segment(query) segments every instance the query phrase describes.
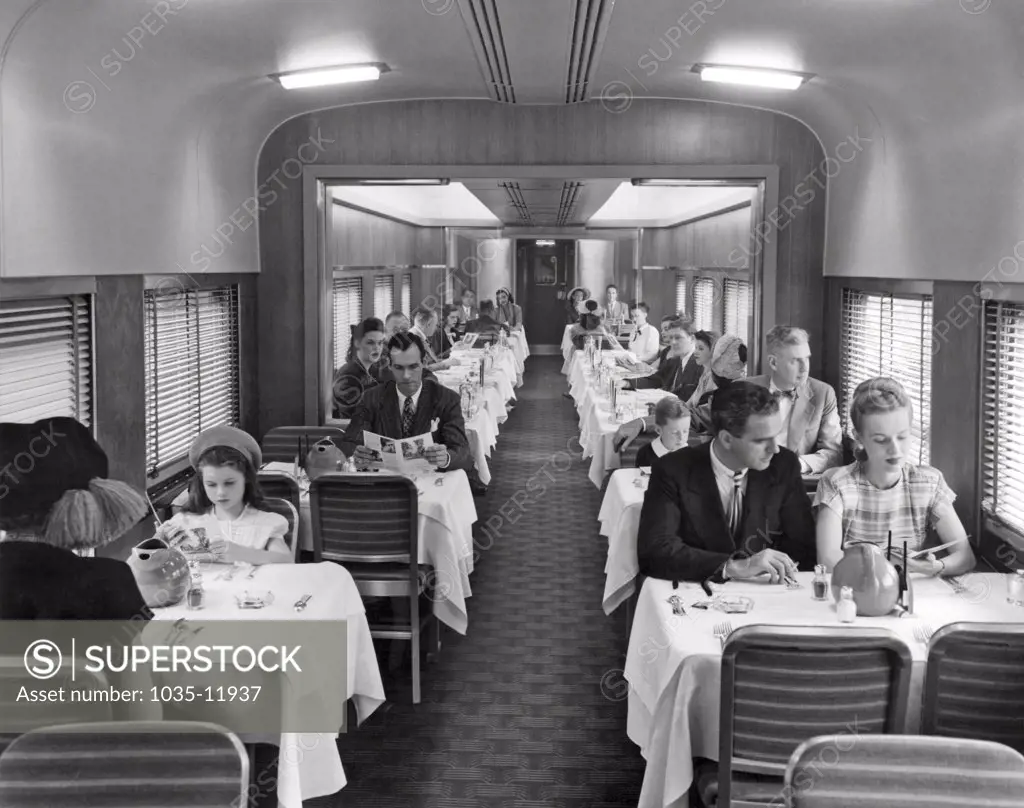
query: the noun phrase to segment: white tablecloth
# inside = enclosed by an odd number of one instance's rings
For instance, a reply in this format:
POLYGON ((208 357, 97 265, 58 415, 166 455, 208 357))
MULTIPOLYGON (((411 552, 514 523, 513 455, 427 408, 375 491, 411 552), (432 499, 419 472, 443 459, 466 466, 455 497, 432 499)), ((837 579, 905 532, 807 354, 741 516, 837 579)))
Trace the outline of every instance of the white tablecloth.
POLYGON ((608 555, 605 568, 606 582, 603 599, 603 607, 606 614, 610 615, 635 592, 634 579, 638 573, 637 550, 637 535, 641 511, 649 477, 642 477, 638 468, 619 469, 612 473, 599 513, 600 535, 608 538, 608 555), (643 479, 644 487, 637 487, 636 482, 643 479))
MULTIPOLYGON (((730 621, 734 630, 746 625, 838 626, 834 603, 813 601, 811 594, 812 573, 798 573, 803 589, 791 590, 779 585, 731 581, 718 589, 731 595, 748 595, 754 599, 754 609, 745 615, 689 608, 692 603, 707 598, 697 583, 682 583, 675 592, 670 582, 647 578, 639 598, 630 637, 625 676, 629 684, 627 732, 648 761, 639 803, 640 808, 663 808, 686 805, 686 796, 693 779, 692 757, 718 760, 721 661, 722 647, 712 630, 715 623, 730 621), (674 616, 666 598, 678 593, 687 608, 686 616, 674 616)), ((963 579, 968 591, 958 594, 942 579, 913 577, 915 618, 857 618, 854 626, 887 628, 897 633, 910 647, 914 661, 909 704, 910 734, 918 730, 927 647, 913 638, 914 625, 924 624, 935 630, 954 622, 1024 622, 1024 610, 1005 603, 1005 576, 993 573, 968 575, 963 579)))
POLYGON ((491 482, 488 459, 497 442, 497 432, 498 426, 489 409, 481 408, 473 418, 466 421, 466 428, 470 444, 470 448, 479 477, 485 486, 491 482))
MULTIPOLYGON (((184 602, 171 607, 154 610, 156 620, 316 620, 345 620, 347 624, 347 691, 355 704, 359 721, 363 721, 383 703, 385 696, 363 604, 350 574, 341 566, 330 563, 294 565, 286 564, 263 565, 251 581, 237 574, 230 582, 219 578, 226 565, 204 566, 205 608, 201 611, 189 611, 184 602), (269 590, 274 593, 274 602, 263 609, 238 609, 233 596, 247 589, 269 590), (292 605, 307 592, 314 594, 304 611, 296 614, 292 605)), ((303 801, 335 793, 346 785, 346 779, 335 740, 337 733, 283 733, 280 739, 277 786, 279 803, 287 808, 301 808, 303 801)))
MULTIPOLYGON (((439 619, 461 634, 466 634, 468 623, 466 599, 472 595, 469 578, 473 570, 473 547, 472 526, 478 519, 466 472, 462 470, 422 475, 415 481, 421 493, 419 500, 419 563, 433 567, 436 578, 435 588, 439 599, 434 604, 435 613, 439 619), (443 480, 443 486, 434 484, 437 479, 443 480)), ((311 513, 308 495, 303 494, 300 516, 300 535, 301 547, 306 550, 313 550, 311 513)))
POLYGON ((521 375, 524 371, 526 358, 530 355, 525 329, 521 328, 512 332, 509 336, 509 342, 515 358, 517 372, 521 375))

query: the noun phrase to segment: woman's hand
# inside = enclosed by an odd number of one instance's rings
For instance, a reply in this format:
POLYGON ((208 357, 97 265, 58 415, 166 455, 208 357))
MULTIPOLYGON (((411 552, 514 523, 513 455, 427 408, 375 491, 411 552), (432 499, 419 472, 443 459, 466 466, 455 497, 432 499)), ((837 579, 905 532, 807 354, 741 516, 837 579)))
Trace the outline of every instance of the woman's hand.
POLYGON ((922 557, 909 559, 907 566, 908 572, 933 577, 937 576, 943 573, 945 566, 943 562, 936 560, 933 554, 929 553, 922 557))

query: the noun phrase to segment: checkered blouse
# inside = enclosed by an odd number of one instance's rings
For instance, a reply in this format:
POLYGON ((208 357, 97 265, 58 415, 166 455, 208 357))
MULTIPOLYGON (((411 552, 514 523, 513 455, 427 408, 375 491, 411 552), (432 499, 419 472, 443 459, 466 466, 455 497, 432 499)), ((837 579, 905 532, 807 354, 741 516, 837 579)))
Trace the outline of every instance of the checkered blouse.
POLYGON ((930 466, 905 464, 897 484, 887 489, 878 489, 867 480, 861 461, 857 461, 850 465, 827 470, 820 479, 812 505, 828 507, 842 518, 843 544, 867 542, 886 547, 891 529, 894 547, 901 547, 905 540, 911 552, 924 547, 929 525, 934 527, 937 522, 937 509, 944 504, 952 504, 956 496, 947 485, 940 471, 930 466))

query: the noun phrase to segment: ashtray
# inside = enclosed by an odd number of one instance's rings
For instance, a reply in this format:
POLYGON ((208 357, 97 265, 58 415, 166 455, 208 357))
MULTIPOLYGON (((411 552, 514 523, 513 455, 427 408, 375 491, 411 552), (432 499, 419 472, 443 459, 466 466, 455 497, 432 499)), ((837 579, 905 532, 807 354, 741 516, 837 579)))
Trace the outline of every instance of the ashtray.
POLYGON ((742 596, 736 596, 720 595, 715 597, 712 603, 713 608, 726 613, 747 613, 751 611, 754 605, 754 601, 750 598, 742 596))
POLYGON ((257 592, 245 591, 235 596, 236 602, 239 609, 260 609, 273 603, 274 599, 273 593, 269 591, 257 592))

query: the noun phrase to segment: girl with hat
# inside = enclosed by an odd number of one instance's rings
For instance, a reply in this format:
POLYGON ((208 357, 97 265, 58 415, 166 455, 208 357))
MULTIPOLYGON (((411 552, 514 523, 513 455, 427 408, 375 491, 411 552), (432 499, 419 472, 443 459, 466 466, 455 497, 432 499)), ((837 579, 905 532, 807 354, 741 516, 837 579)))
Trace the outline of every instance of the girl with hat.
POLYGON ((511 292, 508 288, 502 287, 496 291, 496 299, 497 305, 495 311, 494 318, 497 322, 507 324, 509 328, 514 330, 522 328, 523 323, 522 308, 514 303, 514 299, 511 292))
POLYGON ((112 542, 138 523, 149 512, 146 497, 125 483, 108 479, 108 459, 87 428, 73 418, 49 418, 32 424, 0 423, 0 529, 5 539, 0 544, 0 619, 29 619, 134 620, 151 618, 129 565, 115 558, 80 557, 112 542))
POLYGON ((208 560, 256 564, 277 563, 293 563, 294 557, 285 540, 288 529, 288 521, 279 514, 261 510, 262 496, 257 479, 257 471, 262 463, 262 453, 256 440, 241 430, 226 426, 218 426, 204 431, 196 439, 189 452, 189 460, 196 472, 190 484, 188 500, 182 511, 163 524, 157 531, 158 536, 187 554, 208 560))

